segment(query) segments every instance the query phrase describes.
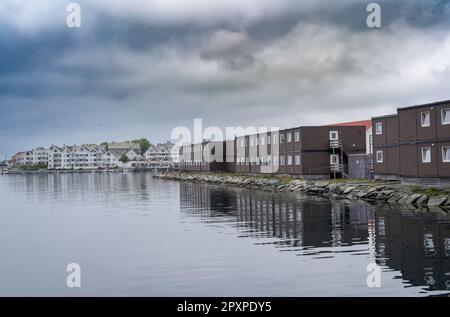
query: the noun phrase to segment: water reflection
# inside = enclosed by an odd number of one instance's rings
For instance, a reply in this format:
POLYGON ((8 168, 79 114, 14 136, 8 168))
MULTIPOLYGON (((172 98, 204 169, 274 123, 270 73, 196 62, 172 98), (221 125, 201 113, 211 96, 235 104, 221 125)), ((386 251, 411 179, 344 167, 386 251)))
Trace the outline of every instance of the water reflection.
POLYGON ((402 272, 402 278, 413 285, 426 286, 426 290, 450 290, 450 227, 449 214, 415 212, 408 210, 402 210, 398 211, 385 208, 375 212, 376 226, 376 238, 377 262, 402 272))
POLYGON ((375 262, 382 266, 385 271, 397 271, 405 286, 422 286, 424 292, 439 290, 450 290, 450 216, 446 214, 417 212, 409 210, 395 210, 385 206, 372 206, 365 203, 346 202, 288 194, 276 194, 235 189, 225 189, 217 186, 182 183, 180 187, 180 207, 187 218, 213 225, 221 224, 236 227, 240 237, 255 239, 254 244, 272 244, 283 252, 291 252, 297 256, 306 256, 315 259, 333 258, 337 253, 347 253, 357 256, 367 256, 368 263, 375 262))

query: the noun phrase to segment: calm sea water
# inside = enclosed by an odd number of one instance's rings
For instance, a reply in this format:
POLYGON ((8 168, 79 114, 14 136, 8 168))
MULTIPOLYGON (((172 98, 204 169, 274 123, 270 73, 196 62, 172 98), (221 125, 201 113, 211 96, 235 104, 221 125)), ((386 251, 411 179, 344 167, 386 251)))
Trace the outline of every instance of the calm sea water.
POLYGON ((183 183, 153 179, 150 174, 111 174, 20 175, 0 176, 0 296, 48 296, 271 296, 424 296, 450 294, 450 215, 443 213, 426 213, 358 203, 331 200, 291 194, 276 194, 200 184, 183 183), (81 265, 81 288, 68 288, 66 267, 70 262, 81 265), (367 267, 372 262, 381 266, 381 288, 367 288, 367 267))

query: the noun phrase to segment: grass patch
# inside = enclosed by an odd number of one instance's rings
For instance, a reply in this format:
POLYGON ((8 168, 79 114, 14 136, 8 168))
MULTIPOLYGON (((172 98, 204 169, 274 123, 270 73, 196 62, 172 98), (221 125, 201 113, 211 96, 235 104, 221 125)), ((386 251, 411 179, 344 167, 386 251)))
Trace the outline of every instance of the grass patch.
POLYGON ((444 196, 449 194, 449 192, 448 190, 438 189, 433 187, 429 188, 426 188, 418 186, 412 186, 411 189, 412 192, 419 194, 424 194, 431 197, 432 196, 444 196))

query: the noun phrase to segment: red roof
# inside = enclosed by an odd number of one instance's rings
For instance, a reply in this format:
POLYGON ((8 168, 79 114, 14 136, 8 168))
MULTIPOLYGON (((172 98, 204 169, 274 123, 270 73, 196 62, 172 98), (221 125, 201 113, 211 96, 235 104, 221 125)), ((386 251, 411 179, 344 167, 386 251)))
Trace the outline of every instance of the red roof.
POLYGON ((372 120, 360 120, 362 121, 356 121, 343 123, 333 124, 329 125, 332 126, 365 126, 367 131, 368 130, 371 128, 372 128, 372 120))

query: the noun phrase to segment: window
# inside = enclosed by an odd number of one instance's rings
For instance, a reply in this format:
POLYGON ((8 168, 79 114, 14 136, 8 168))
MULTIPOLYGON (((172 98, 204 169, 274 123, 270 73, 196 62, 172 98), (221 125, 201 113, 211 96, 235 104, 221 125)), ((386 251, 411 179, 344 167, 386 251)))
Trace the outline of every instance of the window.
POLYGON ((300 131, 295 131, 295 137, 294 135, 295 141, 296 142, 300 142, 300 131))
POLYGON ((339 132, 337 131, 330 131, 329 135, 330 141, 334 141, 339 140, 339 132))
POLYGON ((333 165, 339 164, 339 155, 333 154, 335 155, 330 155, 330 164, 333 165))
POLYGON ((283 144, 285 141, 285 134, 280 134, 280 144, 283 144))
POLYGON ((291 143, 292 139, 292 137, 291 133, 288 133, 286 134, 287 138, 287 143, 291 143))
POLYGON ((450 108, 446 109, 442 109, 441 112, 441 119, 442 125, 449 125, 450 123, 450 108))
POLYGON ((267 157, 263 156, 261 158, 261 164, 264 165, 266 164, 266 158, 267 157))
POLYGON ((274 166, 278 166, 279 164, 279 157, 277 156, 273 156, 273 160, 274 166))
POLYGON ((287 165, 292 165, 292 156, 290 155, 286 158, 288 158, 287 161, 287 165))
POLYGON ((301 163, 300 155, 296 155, 295 158, 295 165, 300 165, 301 163))
POLYGON ((450 146, 444 146, 442 149, 442 158, 444 163, 450 163, 450 146))
POLYGON ((382 122, 377 122, 376 125, 376 135, 382 135, 383 133, 383 127, 382 122))
POLYGON ((424 127, 430 127, 430 112, 428 111, 426 112, 422 112, 421 115, 421 126, 424 127))
POLYGON ((267 144, 270 145, 271 143, 271 135, 268 135, 267 138, 267 144))
POLYGON ((261 145, 265 145, 265 138, 266 137, 262 136, 261 135, 260 140, 261 145))
POLYGON ((423 147, 422 150, 422 163, 431 163, 431 148, 429 147, 423 147))
POLYGON ((376 151, 376 159, 377 163, 383 163, 384 160, 383 155, 383 151, 376 151))
POLYGON ((285 165, 285 156, 283 155, 284 156, 280 156, 280 165, 283 166, 285 165))

